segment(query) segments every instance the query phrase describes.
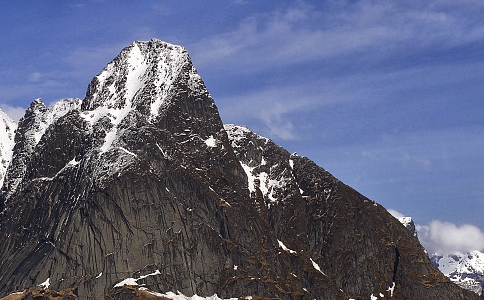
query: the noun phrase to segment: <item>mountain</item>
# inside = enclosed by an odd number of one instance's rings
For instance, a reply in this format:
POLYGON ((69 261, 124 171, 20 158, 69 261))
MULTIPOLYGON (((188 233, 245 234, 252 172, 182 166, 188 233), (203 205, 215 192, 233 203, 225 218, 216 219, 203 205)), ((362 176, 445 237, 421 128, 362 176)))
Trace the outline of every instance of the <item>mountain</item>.
POLYGON ((183 299, 206 297, 214 299, 478 299, 477 295, 455 285, 432 264, 416 237, 382 207, 343 183, 307 158, 293 154, 244 127, 222 124, 216 105, 184 48, 154 39, 147 42, 135 42, 126 48, 91 81, 84 99, 65 99, 48 108, 39 100, 34 101, 18 124, 12 158, 7 170, 0 198, 0 296, 9 299, 183 299))
POLYGON ((12 159, 13 152, 13 148, 15 143, 14 139, 15 135, 15 130, 17 129, 17 125, 4 111, 0 110, 0 172, 0 186, 4 185, 3 184, 5 175, 8 167, 12 159))
POLYGON ((430 256, 432 262, 441 270, 443 274, 450 278, 452 281, 462 287, 473 291, 482 297, 483 296, 484 278, 484 254, 479 251, 472 251, 466 254, 458 253, 444 255, 434 254, 430 256))

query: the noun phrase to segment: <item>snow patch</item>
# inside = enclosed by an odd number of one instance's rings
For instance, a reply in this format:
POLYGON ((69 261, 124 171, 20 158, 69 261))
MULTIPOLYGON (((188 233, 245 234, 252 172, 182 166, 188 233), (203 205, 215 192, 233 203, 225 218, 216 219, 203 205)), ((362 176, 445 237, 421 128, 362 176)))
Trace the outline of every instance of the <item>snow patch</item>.
POLYGON ((294 179, 291 171, 287 168, 285 164, 281 165, 277 164, 269 165, 269 163, 263 155, 264 147, 260 144, 268 144, 270 140, 254 133, 245 127, 228 124, 224 126, 233 149, 240 158, 240 163, 247 175, 249 192, 251 197, 259 189, 265 200, 265 203, 269 209, 275 203, 282 201, 281 196, 286 197, 278 192, 282 190, 294 179), (245 144, 253 144, 261 152, 256 154, 260 157, 260 161, 249 160, 242 151, 245 144))
POLYGON ((47 278, 47 280, 37 286, 44 288, 44 289, 48 289, 50 285, 50 278, 47 278))
POLYGON ((121 287, 127 285, 134 286, 138 285, 137 280, 139 279, 130 278, 128 278, 124 280, 115 285, 114 287, 121 287))
POLYGON ((111 124, 111 128, 106 133, 103 144, 100 148, 101 153, 107 152, 111 147, 117 136, 118 130, 117 126, 121 123, 124 118, 133 110, 132 106, 131 101, 127 101, 124 107, 118 108, 110 108, 105 106, 101 106, 91 111, 87 111, 82 114, 83 119, 90 123, 91 127, 95 125, 100 119, 104 117, 108 117, 111 124))
POLYGON ((320 267, 316 262, 311 259, 313 258, 310 258, 310 260, 314 268, 318 271, 325 276, 326 276, 326 274, 322 272, 320 267))
POLYGON ((390 297, 393 297, 395 286, 395 282, 393 282, 392 286, 387 289, 388 292, 390 292, 390 297))
POLYGON ((28 291, 26 290, 23 291, 15 292, 8 295, 21 295, 25 293, 26 292, 28 291))
POLYGON ((278 240, 277 240, 279 245, 283 250, 292 254, 298 253, 297 252, 288 248, 284 245, 282 241, 278 240))
POLYGON ((132 48, 127 60, 128 67, 129 72, 128 72, 125 85, 126 89, 126 93, 125 98, 129 100, 133 99, 140 89, 144 87, 145 83, 144 77, 149 65, 146 61, 146 59, 137 44, 134 44, 134 47, 132 48))
POLYGON ((211 134, 210 137, 204 141, 207 146, 212 148, 217 146, 217 141, 211 134))
POLYGON ((105 152, 109 150, 116 137, 117 129, 115 126, 113 129, 106 134, 104 143, 103 144, 100 148, 101 152, 105 152))
POLYGON ((255 171, 256 167, 251 167, 241 161, 240 163, 246 173, 248 180, 248 187, 251 194, 255 192, 258 187, 264 197, 268 199, 272 203, 279 201, 274 195, 274 189, 284 187, 286 182, 291 179, 286 178, 282 178, 279 180, 274 179, 270 179, 270 175, 266 172, 263 171, 258 173, 255 171))
POLYGON ((128 278, 116 284, 114 287, 121 287, 125 285, 137 286, 138 284, 137 282, 138 280, 146 278, 150 276, 160 275, 161 273, 158 269, 153 273, 151 273, 146 275, 140 276, 140 277, 136 279, 132 278, 128 278))
MULTIPOLYGON (((157 71, 158 77, 156 78, 154 83, 157 97, 153 101, 150 106, 151 120, 157 117, 160 109, 169 95, 172 87, 174 83, 178 78, 187 59, 188 61, 186 52, 183 47, 173 45, 166 43, 166 47, 167 51, 163 52, 157 64, 157 71)), ((194 90, 200 87, 201 83, 201 80, 193 67, 189 72, 189 80, 188 85, 190 89, 194 90)))
POLYGON ((176 300, 229 300, 246 299, 248 300, 253 298, 251 296, 247 296, 244 298, 239 298, 241 297, 235 298, 219 298, 216 293, 212 296, 207 297, 203 297, 196 295, 196 294, 190 297, 191 296, 186 296, 180 292, 178 291, 176 294, 172 292, 162 293, 158 293, 150 291, 146 291, 152 295, 169 299, 176 300))

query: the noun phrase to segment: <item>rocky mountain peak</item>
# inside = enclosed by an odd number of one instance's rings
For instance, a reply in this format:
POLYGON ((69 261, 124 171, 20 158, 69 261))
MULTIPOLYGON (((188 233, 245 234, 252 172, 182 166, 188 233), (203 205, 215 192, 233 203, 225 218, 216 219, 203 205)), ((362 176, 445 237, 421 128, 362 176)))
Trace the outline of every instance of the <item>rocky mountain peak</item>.
MULTIPOLYGON (((25 115, 21 118, 16 129, 15 138, 15 142, 13 146, 13 154, 11 160, 11 166, 6 173, 4 185, 2 188, 3 192, 3 197, 8 198, 16 189, 18 185, 25 177, 28 171, 30 161, 35 156, 36 148, 49 127, 62 117, 72 110, 80 108, 81 99, 72 98, 60 100, 48 108, 40 98, 34 100, 26 111, 25 115)), ((1 207, 6 200, 4 199, 0 204, 1 207)))
POLYGON ((346 185, 307 158, 291 154, 281 147, 243 127, 223 125, 214 102, 183 48, 157 40, 136 42, 127 47, 92 80, 84 100, 66 99, 48 107, 36 99, 18 124, 12 158, 1 194, 0 239, 0 297, 16 291, 16 296, 60 295, 82 299, 176 299, 176 293, 196 297, 256 299, 476 299, 473 294, 454 285, 431 264, 418 240, 382 207, 346 185))
POLYGON ((415 224, 412 218, 410 217, 401 217, 397 219, 414 235, 412 236, 418 237, 418 235, 415 224))
POLYGON ((200 88, 199 83, 200 79, 192 65, 187 52, 183 47, 170 44, 156 39, 145 42, 136 41, 122 50, 120 54, 101 71, 91 82, 82 105, 82 109, 92 111, 98 109, 110 110, 122 118, 133 109, 137 109, 148 115, 150 120, 156 118, 161 108, 169 101, 170 93, 175 94, 174 85, 183 75, 188 76, 190 87, 195 89, 200 88), (187 70, 189 74, 182 74, 187 70))
MULTIPOLYGON (((187 52, 183 47, 167 43, 157 39, 144 42, 137 41, 128 46, 91 81, 81 107, 82 111, 81 115, 91 128, 101 125, 106 133, 105 141, 100 148, 101 152, 107 151, 116 139, 126 117, 131 116, 127 123, 131 123, 133 118, 143 122, 154 123, 163 126, 166 122, 166 117, 171 106, 180 107, 189 107, 194 103, 178 103, 182 101, 204 101, 214 108, 215 106, 203 82, 192 64, 187 52), (186 95, 180 99, 180 94, 186 95)), ((196 114, 191 116, 194 111, 184 113, 184 119, 197 118, 196 114)), ((191 125, 181 130, 189 129, 191 125)), ((211 112, 217 114, 216 109, 211 112)))

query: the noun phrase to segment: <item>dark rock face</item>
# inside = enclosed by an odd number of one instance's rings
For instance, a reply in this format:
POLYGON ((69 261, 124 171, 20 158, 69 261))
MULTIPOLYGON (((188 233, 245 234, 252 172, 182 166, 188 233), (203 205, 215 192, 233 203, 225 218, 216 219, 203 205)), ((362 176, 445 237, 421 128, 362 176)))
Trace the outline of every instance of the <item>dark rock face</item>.
POLYGON ((213 101, 183 48, 155 40, 131 44, 91 82, 84 100, 69 99, 57 105, 59 109, 48 108, 38 101, 34 102, 19 125, 12 162, 7 172, 2 192, 3 211, 0 216, 0 296, 37 286, 48 279, 49 288, 80 299, 120 299, 149 298, 155 295, 135 288, 136 284, 159 293, 180 292, 186 295, 218 296, 222 298, 253 296, 284 299, 368 299, 372 296, 399 299, 477 299, 477 296, 454 285, 433 266, 415 237, 383 208, 344 184, 306 158, 290 154, 282 148, 242 127, 223 125, 213 101))

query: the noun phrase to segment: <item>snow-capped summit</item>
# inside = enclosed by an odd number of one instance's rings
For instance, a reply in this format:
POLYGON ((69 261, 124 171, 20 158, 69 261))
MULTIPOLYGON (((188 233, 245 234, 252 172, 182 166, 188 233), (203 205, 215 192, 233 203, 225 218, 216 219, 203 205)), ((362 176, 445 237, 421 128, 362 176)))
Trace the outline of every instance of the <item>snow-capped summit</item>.
POLYGON ((160 109, 176 91, 174 84, 181 76, 189 76, 188 84, 191 89, 201 88, 200 84, 201 80, 190 61, 188 53, 182 46, 175 45, 156 39, 145 42, 137 41, 127 47, 92 80, 82 106, 83 110, 93 110, 98 109, 97 113, 111 113, 114 118, 123 117, 132 110, 141 108, 145 113, 149 113, 151 119, 156 118, 160 109), (189 69, 188 75, 184 70, 189 69))
MULTIPOLYGON (((33 101, 27 110, 24 116, 20 119, 19 124, 14 126, 16 130, 15 143, 12 138, 11 146, 13 150, 13 156, 10 156, 12 163, 12 167, 5 171, 5 190, 8 190, 6 197, 8 197, 12 194, 29 170, 27 166, 35 151, 35 149, 48 128, 58 120, 72 110, 80 108, 81 99, 71 98, 60 100, 48 108, 40 98, 33 101)), ((10 157, 7 154, 6 158, 10 157)), ((3 205, 0 202, 0 207, 3 205)))
POLYGON ((5 175, 8 167, 12 158, 13 152, 15 132, 17 126, 16 122, 11 119, 4 111, 0 109, 0 188, 3 184, 5 175))
POLYGON ((413 236, 417 237, 418 236, 417 232, 416 227, 412 218, 410 217, 401 217, 397 219, 413 234, 413 236))
POLYGON ((119 129, 123 121, 130 113, 138 115, 148 122, 155 122, 162 111, 172 104, 173 97, 179 93, 182 88, 185 93, 200 96, 209 94, 192 64, 187 51, 181 46, 174 45, 157 39, 153 39, 145 42, 137 41, 122 50, 120 54, 111 62, 91 81, 85 98, 82 103, 82 117, 94 128, 99 120, 109 120, 105 129, 106 133, 105 140, 100 149, 102 153, 110 149, 112 145, 120 134, 119 129))
POLYGON ((80 109, 81 100, 77 98, 71 98, 59 100, 49 107, 45 105, 41 98, 33 100, 25 116, 19 122, 33 122, 26 133, 31 141, 30 147, 35 147, 39 142, 49 126, 73 109, 80 109), (32 118, 29 120, 26 118, 32 118))

